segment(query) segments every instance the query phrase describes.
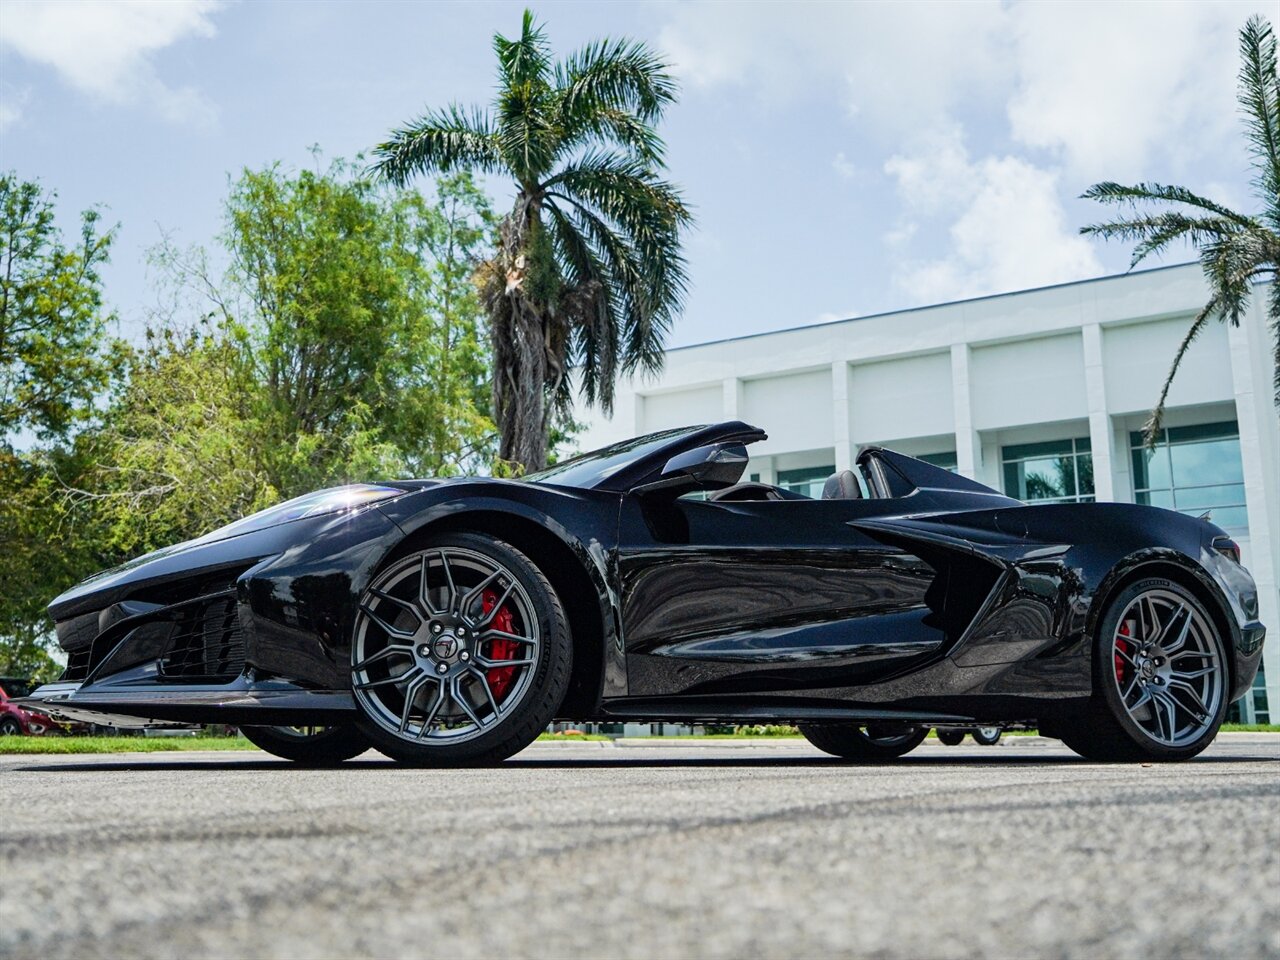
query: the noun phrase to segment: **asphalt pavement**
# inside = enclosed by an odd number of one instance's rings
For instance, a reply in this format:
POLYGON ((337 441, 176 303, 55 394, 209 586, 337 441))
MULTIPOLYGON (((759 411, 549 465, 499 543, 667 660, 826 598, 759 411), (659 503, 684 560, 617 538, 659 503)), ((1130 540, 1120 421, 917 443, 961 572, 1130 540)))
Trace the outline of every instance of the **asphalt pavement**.
POLYGON ((925 746, 892 767, 849 767, 795 741, 750 747, 537 745, 497 768, 446 772, 396 768, 373 753, 335 770, 302 770, 255 753, 178 753, 110 756, 0 757, 0 955, 20 957, 813 957, 1280 957, 1280 735, 1231 735, 1193 763, 1148 766, 1088 764, 1047 740, 985 748, 925 746))

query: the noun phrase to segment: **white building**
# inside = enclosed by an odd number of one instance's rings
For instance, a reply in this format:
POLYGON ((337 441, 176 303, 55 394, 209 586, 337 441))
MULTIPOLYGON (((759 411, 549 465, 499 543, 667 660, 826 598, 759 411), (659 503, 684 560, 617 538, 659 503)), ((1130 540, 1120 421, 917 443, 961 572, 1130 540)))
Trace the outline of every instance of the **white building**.
POLYGON ((1188 264, 670 349, 660 377, 618 384, 614 415, 606 421, 598 411, 579 410, 582 450, 672 426, 741 419, 768 431, 769 440, 751 447, 750 476, 817 494, 829 473, 851 466, 861 444, 876 443, 947 466, 1018 498, 1144 502, 1199 514, 1211 509, 1213 520, 1235 536, 1260 589, 1262 618, 1269 628, 1263 671, 1252 695, 1233 708, 1244 721, 1276 719, 1266 705, 1280 703, 1280 426, 1272 399, 1272 347, 1263 312, 1267 289, 1257 289, 1249 315, 1238 329, 1216 322, 1192 345, 1170 392, 1164 439, 1155 454, 1141 450, 1139 432, 1187 325, 1209 296, 1198 265, 1188 264))

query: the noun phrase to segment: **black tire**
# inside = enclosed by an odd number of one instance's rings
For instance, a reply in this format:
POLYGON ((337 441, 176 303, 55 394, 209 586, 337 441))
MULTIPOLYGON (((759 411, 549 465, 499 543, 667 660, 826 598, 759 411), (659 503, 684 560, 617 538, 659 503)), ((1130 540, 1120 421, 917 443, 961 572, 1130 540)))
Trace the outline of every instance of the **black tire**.
POLYGON ((952 729, 944 728, 936 730, 937 738, 942 744, 948 746, 956 746, 962 743, 966 734, 965 729, 952 729))
MULTIPOLYGON (((554 718, 567 692, 572 665, 572 639, 561 601, 545 576, 528 557, 508 543, 485 535, 457 532, 434 538, 413 554, 395 560, 379 573, 370 589, 383 582, 383 578, 412 563, 427 563, 426 558, 456 551, 464 556, 476 556, 509 573, 520 589, 526 615, 531 621, 520 628, 527 631, 536 623, 537 645, 528 656, 534 662, 521 670, 511 695, 514 703, 493 700, 489 681, 481 676, 494 707, 487 724, 475 723, 467 738, 456 741, 436 737, 425 716, 419 716, 419 731, 428 726, 426 739, 396 732, 378 712, 378 700, 357 689, 357 702, 363 711, 357 725, 379 751, 400 762, 417 766, 442 767, 496 764, 529 746, 554 718)), ((473 621, 468 643, 479 661, 483 632, 473 621)), ((358 636, 352 636, 353 665, 357 662, 358 636)), ((450 686, 448 706, 458 705, 450 686)))
POLYGON ((1001 740, 1002 730, 998 727, 976 727, 968 731, 975 743, 984 746, 993 746, 1001 740))
POLYGON ((899 758, 917 747, 928 735, 930 727, 887 727, 880 725, 820 725, 799 724, 799 730, 811 744, 823 751, 846 760, 868 763, 883 762, 899 758))
POLYGON ((23 734, 22 728, 19 722, 14 718, 9 715, 0 720, 0 736, 18 736, 23 734))
POLYGON ((1129 585, 1116 596, 1100 619, 1092 647, 1093 691, 1089 704, 1075 716, 1053 724, 1051 729, 1069 748, 1086 759, 1103 762, 1156 762, 1188 760, 1203 751, 1215 738, 1228 709, 1229 672, 1226 645, 1213 620, 1195 595, 1178 583, 1162 578, 1148 578, 1129 585), (1209 665, 1212 653, 1216 655, 1214 676, 1218 691, 1210 713, 1201 722, 1198 734, 1186 737, 1185 742, 1167 743, 1155 738, 1131 713, 1119 688, 1123 682, 1113 645, 1122 626, 1121 619, 1143 595, 1173 598, 1193 614, 1192 624, 1208 652, 1198 662, 1209 665))
POLYGON ((306 765, 334 765, 356 757, 370 749, 371 744, 353 723, 311 728, 304 728, 273 726, 246 726, 239 729, 253 745, 275 756, 306 765))

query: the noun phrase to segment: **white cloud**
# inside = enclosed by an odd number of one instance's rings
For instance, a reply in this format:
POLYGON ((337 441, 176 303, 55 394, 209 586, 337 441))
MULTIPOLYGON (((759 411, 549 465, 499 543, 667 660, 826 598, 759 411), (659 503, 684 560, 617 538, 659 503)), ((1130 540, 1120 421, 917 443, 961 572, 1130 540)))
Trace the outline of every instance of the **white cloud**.
POLYGON ((22 117, 27 103, 30 98, 30 88, 19 88, 4 81, 0 81, 0 133, 17 123, 22 117))
POLYGON ((1008 98, 1007 110, 1012 136, 1023 144, 1058 152, 1074 176, 1083 181, 1153 179, 1152 165, 1181 169, 1191 158, 1218 153, 1236 140, 1235 76, 1237 68, 1236 33, 1258 3, 1107 4, 1023 3, 1009 9, 1017 67, 1017 85, 1008 98))
POLYGON ((856 176, 857 168, 855 164, 849 160, 844 151, 839 151, 832 162, 832 167, 841 178, 848 179, 852 179, 856 176))
POLYGON ((29 60, 52 67, 70 86, 110 103, 148 103, 169 120, 207 122, 213 117, 213 106, 193 87, 170 87, 157 76, 151 57, 158 51, 188 37, 212 37, 216 32, 210 16, 220 5, 216 0, 169 0, 155 3, 144 0, 63 0, 57 3, 42 3, 29 0, 6 0, 4 14, 0 19, 0 43, 29 60))
MULTIPOLYGON (((917 303, 957 299, 1096 276, 1103 271, 1090 243, 1068 223, 1060 198, 1058 175, 1014 156, 988 156, 972 162, 957 130, 932 139, 913 154, 894 156, 885 165, 885 172, 895 180, 906 207, 916 215, 932 219, 950 238, 950 251, 937 259, 905 262, 894 280, 917 303)), ((910 240, 918 225, 912 220, 896 230, 901 246, 910 240)))
POLYGON ((1002 18, 998 0, 981 0, 973 3, 926 2, 907 4, 771 3, 763 2, 733 5, 710 3, 680 5, 660 34, 660 44, 684 80, 694 88, 727 84, 751 86, 767 101, 783 101, 821 91, 834 91, 848 113, 884 131, 902 131, 945 114, 951 106, 992 86, 1007 68, 989 54, 1002 18))

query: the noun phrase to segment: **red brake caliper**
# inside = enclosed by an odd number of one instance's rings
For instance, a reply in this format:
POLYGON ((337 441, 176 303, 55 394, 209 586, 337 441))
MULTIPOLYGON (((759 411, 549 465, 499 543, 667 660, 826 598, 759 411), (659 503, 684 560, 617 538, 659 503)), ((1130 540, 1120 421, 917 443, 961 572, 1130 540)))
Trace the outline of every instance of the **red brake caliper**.
MULTIPOLYGON (((486 673, 486 677, 495 700, 501 702, 510 689, 515 677, 516 667, 499 667, 490 669, 486 673)), ((513 660, 518 658, 520 644, 514 641, 503 638, 487 640, 488 648, 487 658, 492 661, 513 660)), ((516 633, 513 615, 509 607, 504 604, 490 622, 491 628, 508 633, 516 633)), ((485 617, 491 612, 497 602, 497 595, 494 591, 486 590, 482 594, 482 610, 485 617)))
MULTIPOLYGON (((1116 643, 1116 652, 1113 657, 1115 674, 1117 679, 1122 685, 1125 681, 1128 665, 1121 653, 1127 654, 1131 653, 1131 644, 1117 638, 1116 643)), ((1131 636, 1129 624, 1126 620, 1121 626, 1118 632, 1122 636, 1127 637, 1131 636)))

